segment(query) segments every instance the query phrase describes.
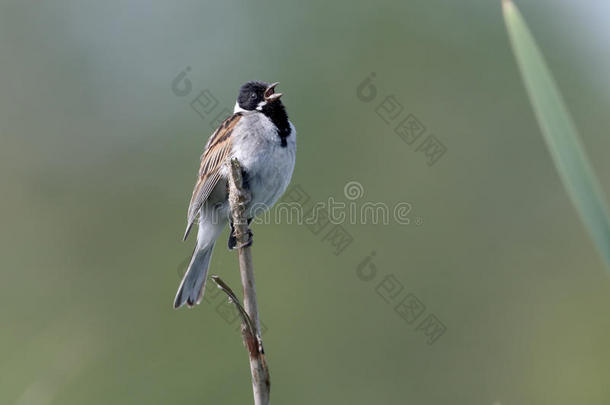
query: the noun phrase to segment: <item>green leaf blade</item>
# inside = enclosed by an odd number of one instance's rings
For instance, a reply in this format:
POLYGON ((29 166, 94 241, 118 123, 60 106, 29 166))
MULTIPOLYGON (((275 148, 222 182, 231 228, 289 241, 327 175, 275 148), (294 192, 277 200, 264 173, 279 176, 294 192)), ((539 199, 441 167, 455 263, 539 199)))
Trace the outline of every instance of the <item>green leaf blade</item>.
POLYGON ((526 24, 516 6, 509 0, 503 0, 502 4, 504 17, 512 47, 532 106, 546 143, 564 186, 592 237, 606 264, 606 268, 610 271, 610 220, 605 199, 598 181, 581 144, 578 133, 556 84, 526 24))

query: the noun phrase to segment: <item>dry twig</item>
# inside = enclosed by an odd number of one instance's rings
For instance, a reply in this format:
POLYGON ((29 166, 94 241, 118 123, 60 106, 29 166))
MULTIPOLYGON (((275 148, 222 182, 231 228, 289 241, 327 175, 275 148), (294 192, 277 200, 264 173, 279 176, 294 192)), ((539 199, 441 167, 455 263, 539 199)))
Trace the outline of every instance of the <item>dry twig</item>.
POLYGON ((260 324, 259 320, 251 248, 249 244, 251 236, 248 227, 246 211, 247 205, 250 199, 249 192, 243 188, 243 183, 241 167, 237 159, 232 159, 230 163, 229 198, 234 229, 234 234, 237 241, 240 272, 243 290, 244 306, 242 306, 230 287, 217 276, 212 276, 213 281, 227 294, 229 298, 236 306, 242 321, 242 332, 244 343, 249 353, 250 365, 254 398, 255 405, 269 405, 270 385, 269 371, 265 359, 262 341, 260 334, 260 324))

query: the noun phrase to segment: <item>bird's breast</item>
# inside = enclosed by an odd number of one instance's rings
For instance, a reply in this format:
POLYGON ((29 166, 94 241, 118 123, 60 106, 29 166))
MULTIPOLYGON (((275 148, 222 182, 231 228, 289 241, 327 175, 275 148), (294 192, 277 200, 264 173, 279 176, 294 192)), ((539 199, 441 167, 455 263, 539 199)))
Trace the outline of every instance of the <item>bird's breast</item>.
POLYGON ((283 194, 289 183, 294 169, 296 149, 296 132, 291 123, 291 133, 286 139, 286 146, 282 146, 281 140, 277 133, 276 128, 269 119, 262 115, 253 120, 244 122, 244 126, 236 129, 233 147, 233 156, 239 160, 248 177, 248 182, 252 196, 251 207, 256 205, 258 209, 269 209, 283 194))

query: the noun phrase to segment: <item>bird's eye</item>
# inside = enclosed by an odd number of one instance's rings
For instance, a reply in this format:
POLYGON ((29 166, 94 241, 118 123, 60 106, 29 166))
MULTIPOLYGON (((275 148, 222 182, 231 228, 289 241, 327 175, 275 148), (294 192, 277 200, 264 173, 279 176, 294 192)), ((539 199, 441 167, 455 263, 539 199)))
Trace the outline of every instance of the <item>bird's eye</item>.
POLYGON ((252 98, 250 99, 255 99, 257 97, 255 93, 252 93, 250 97, 252 98))

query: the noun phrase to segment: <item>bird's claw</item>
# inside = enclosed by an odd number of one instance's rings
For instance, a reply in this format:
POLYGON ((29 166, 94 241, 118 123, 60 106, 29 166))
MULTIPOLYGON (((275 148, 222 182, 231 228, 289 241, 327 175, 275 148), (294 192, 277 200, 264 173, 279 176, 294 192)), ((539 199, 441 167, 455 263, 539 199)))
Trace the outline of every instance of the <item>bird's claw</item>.
POLYGON ((238 245, 237 240, 237 239, 234 234, 234 229, 232 228, 231 234, 230 234, 228 242, 228 246, 229 250, 231 250, 243 248, 251 246, 253 242, 253 235, 252 231, 248 228, 248 235, 247 233, 248 238, 247 242, 238 245))

